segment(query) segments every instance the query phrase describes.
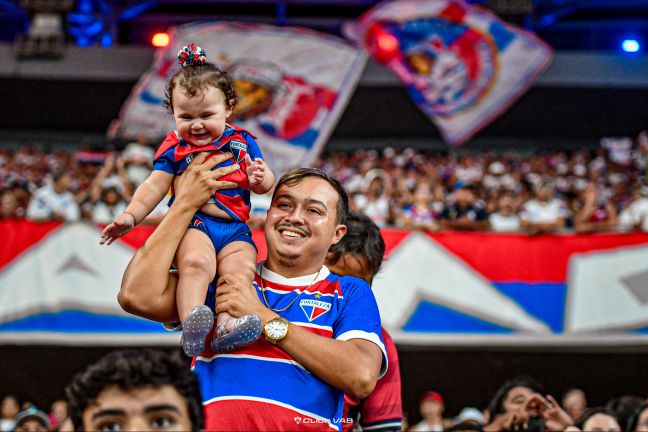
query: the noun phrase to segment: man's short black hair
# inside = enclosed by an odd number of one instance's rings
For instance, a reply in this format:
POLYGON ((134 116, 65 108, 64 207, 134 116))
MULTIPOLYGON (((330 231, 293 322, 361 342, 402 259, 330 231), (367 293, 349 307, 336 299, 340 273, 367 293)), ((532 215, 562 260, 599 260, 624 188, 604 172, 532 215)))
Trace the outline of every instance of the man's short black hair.
POLYGON ((363 214, 352 212, 348 214, 346 222, 347 231, 344 237, 336 244, 330 247, 328 258, 330 262, 337 262, 344 254, 349 253, 356 258, 365 257, 367 261, 368 270, 373 278, 380 268, 382 263, 385 250, 385 244, 380 232, 379 228, 370 218, 363 214))
POLYGON ((200 390, 197 378, 187 365, 178 356, 151 349, 127 349, 114 351, 109 353, 80 373, 76 375, 65 391, 69 406, 69 415, 76 431, 83 430, 83 413, 96 399, 105 388, 114 385, 125 391, 153 386, 157 389, 169 384, 181 395, 186 402, 192 426, 192 431, 196 432, 204 429, 204 421, 200 390))

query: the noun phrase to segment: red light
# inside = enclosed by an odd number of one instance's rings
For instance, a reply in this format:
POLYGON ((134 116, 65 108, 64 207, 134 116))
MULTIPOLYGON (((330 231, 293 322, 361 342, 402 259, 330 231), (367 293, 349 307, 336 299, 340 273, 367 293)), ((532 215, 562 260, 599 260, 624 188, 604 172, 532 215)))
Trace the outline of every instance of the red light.
POLYGON ((367 34, 367 43, 369 51, 378 62, 386 64, 395 59, 399 56, 399 41, 397 37, 389 32, 381 26, 375 23, 369 30, 367 34))
POLYGON ((168 33, 157 33, 152 36, 151 42, 154 47, 159 47, 159 48, 168 46, 170 42, 170 38, 168 33))

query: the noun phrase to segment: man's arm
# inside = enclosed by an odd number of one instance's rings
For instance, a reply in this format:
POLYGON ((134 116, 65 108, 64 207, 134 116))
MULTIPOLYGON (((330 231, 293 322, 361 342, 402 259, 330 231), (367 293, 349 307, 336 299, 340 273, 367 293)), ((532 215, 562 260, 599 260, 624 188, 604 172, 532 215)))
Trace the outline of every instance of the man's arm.
POLYGON ((136 253, 127 267, 123 277, 118 300, 123 309, 130 313, 161 322, 177 320, 175 297, 177 277, 169 272, 177 248, 196 211, 218 190, 227 189, 236 187, 236 183, 219 181, 219 178, 240 168, 236 164, 211 171, 213 167, 233 156, 229 153, 219 154, 205 162, 206 154, 201 153, 192 162, 176 183, 175 188, 176 199, 166 216, 146 242, 136 253))
POLYGON ((360 424, 363 430, 369 430, 377 432, 400 431, 402 428, 402 422, 403 414, 401 388, 401 380, 398 355, 395 344, 387 332, 383 329, 383 339, 387 353, 389 367, 385 375, 378 380, 375 388, 371 394, 365 399, 361 401, 360 420, 360 424))
MULTIPOLYGON (((288 334, 277 345, 285 351, 296 361, 312 373, 329 384, 361 399, 369 395, 374 388, 381 369, 383 355, 380 348, 375 343, 362 339, 339 340, 322 337, 296 325, 289 324, 288 334)), ((220 278, 216 296, 216 313, 227 312, 236 317, 252 313, 257 314, 264 323, 279 316, 260 302, 255 288, 238 275, 225 275, 220 278)))

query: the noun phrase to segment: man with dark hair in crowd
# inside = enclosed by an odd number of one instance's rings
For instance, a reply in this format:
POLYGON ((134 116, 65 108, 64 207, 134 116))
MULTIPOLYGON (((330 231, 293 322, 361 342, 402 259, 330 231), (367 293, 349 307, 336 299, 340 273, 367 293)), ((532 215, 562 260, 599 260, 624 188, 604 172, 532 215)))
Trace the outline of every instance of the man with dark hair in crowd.
POLYGON ((545 398, 541 393, 541 386, 535 379, 522 376, 504 382, 497 391, 491 401, 488 408, 489 418, 489 423, 482 428, 486 432, 496 432, 512 430, 543 431, 563 431, 569 426, 573 425, 573 419, 563 410, 555 399, 549 395, 545 398))
POLYGON ((75 431, 93 430, 98 431, 112 431, 121 430, 134 431, 157 430, 200 432, 204 427, 204 422, 200 391, 197 378, 179 357, 154 350, 144 350, 121 350, 111 352, 76 376, 66 389, 66 394, 69 404, 69 414, 75 431))
MULTIPOLYGON (((329 248, 343 237, 348 209, 348 197, 338 182, 317 169, 306 168, 290 171, 280 179, 276 187, 265 225, 268 259, 258 267, 254 286, 237 275, 225 275, 219 278, 215 309, 217 313, 225 311, 236 317, 253 313, 262 318, 264 337, 249 347, 224 355, 216 355, 208 350, 196 358, 194 370, 199 375, 204 401, 207 429, 234 430, 320 430, 324 428, 340 429, 344 391, 362 399, 371 393, 377 380, 386 370, 386 352, 382 341, 378 309, 370 287, 359 278, 334 276, 323 264, 329 248)), ((223 169, 211 171, 221 160, 218 155, 206 161, 205 154, 199 154, 175 183, 176 199, 160 225, 134 257, 125 272, 119 297, 120 303, 128 312, 163 321, 175 320, 175 293, 177 278, 168 272, 182 235, 197 209, 217 190, 233 186, 217 180, 230 171, 223 169)))
MULTIPOLYGON (((402 422, 402 405, 400 372, 398 354, 394 342, 390 336, 383 327, 382 335, 387 353, 388 368, 386 374, 377 381, 374 391, 366 398, 361 400, 351 395, 345 395, 345 419, 351 418, 354 422, 344 422, 343 427, 344 432, 352 430, 358 419, 363 430, 380 431, 394 431, 401 430, 402 422)), ((350 213, 346 220, 347 232, 341 241, 331 247, 326 258, 326 265, 334 274, 358 277, 365 280, 371 285, 373 278, 378 272, 381 266, 385 250, 385 244, 378 226, 367 216, 357 213, 350 213)))
POLYGON ((489 230, 488 212, 478 203, 476 193, 473 186, 460 186, 454 193, 454 202, 446 206, 439 216, 441 226, 446 229, 461 230, 489 230))

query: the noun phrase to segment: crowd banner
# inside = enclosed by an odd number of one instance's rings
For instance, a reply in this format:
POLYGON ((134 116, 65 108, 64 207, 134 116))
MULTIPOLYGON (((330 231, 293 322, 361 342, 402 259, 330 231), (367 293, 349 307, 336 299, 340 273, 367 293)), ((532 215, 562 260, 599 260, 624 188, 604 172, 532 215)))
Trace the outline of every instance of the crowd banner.
MULTIPOLYGON (((444 232, 432 234, 385 228, 382 233, 386 243, 386 259, 373 284, 383 324, 399 343, 415 344, 486 345, 508 345, 613 346, 648 343, 648 233, 614 233, 583 235, 570 234, 529 236, 522 234, 444 232)), ((102 227, 81 223, 64 225, 57 223, 38 224, 26 221, 0 221, 0 227, 6 240, 0 244, 0 343, 29 343, 90 345, 147 344, 179 344, 179 333, 166 332, 160 324, 127 314, 118 304, 117 297, 124 269, 137 248, 142 245, 155 228, 140 226, 110 246, 98 244, 102 227)), ((253 238, 259 249, 259 259, 263 259, 267 251, 262 230, 253 230, 253 238)))
POLYGON ((171 42, 168 47, 157 50, 153 64, 137 83, 121 110, 119 117, 109 128, 109 135, 128 139, 143 136, 153 139, 162 139, 169 130, 175 129, 173 117, 162 109, 166 85, 171 77, 180 67, 177 62, 177 53, 184 45, 195 42, 206 51, 208 60, 228 72, 239 95, 238 107, 230 121, 234 124, 247 129, 256 136, 269 166, 280 175, 291 168, 310 165, 330 135, 355 88, 366 62, 366 55, 342 39, 306 29, 242 23, 205 22, 180 26, 171 31, 171 42))
POLYGON ((458 0, 396 0, 381 3, 363 15, 359 20, 344 26, 345 34, 370 53, 375 60, 384 64, 403 81, 416 104, 436 125, 445 141, 452 146, 461 145, 502 113, 520 96, 525 92, 535 79, 549 64, 553 55, 551 49, 533 34, 504 22, 486 9, 458 0))

